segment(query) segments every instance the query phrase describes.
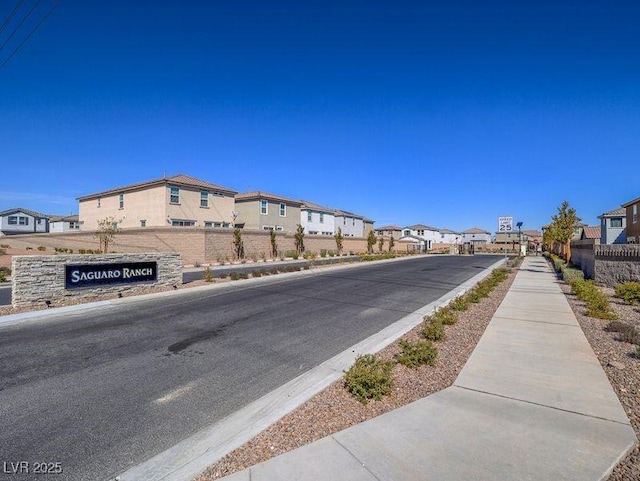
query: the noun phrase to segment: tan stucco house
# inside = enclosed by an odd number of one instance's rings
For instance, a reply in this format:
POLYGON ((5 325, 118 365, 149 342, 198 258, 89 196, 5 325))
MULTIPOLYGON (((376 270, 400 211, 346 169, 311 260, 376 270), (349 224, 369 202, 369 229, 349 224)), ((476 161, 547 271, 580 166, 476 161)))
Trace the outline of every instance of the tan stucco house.
POLYGON ((237 215, 235 225, 240 228, 264 230, 270 230, 281 231, 287 233, 294 233, 301 221, 301 210, 302 202, 281 196, 260 191, 256 191, 235 195, 235 208, 237 215))
POLYGON ((232 227, 234 217, 234 197, 237 191, 181 174, 130 185, 88 195, 78 198, 80 229, 86 231, 92 231, 96 229, 100 220, 110 217, 114 218, 120 228, 161 227, 232 227))

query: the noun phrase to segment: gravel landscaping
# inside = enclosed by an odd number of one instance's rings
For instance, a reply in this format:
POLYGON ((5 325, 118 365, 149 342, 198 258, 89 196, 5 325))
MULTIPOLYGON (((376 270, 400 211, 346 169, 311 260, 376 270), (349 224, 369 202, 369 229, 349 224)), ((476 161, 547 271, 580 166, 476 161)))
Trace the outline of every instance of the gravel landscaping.
MULTIPOLYGON (((397 363, 393 370, 393 393, 378 401, 372 400, 363 405, 344 389, 342 380, 336 382, 278 421, 250 441, 228 454, 197 477, 195 481, 208 481, 223 477, 304 445, 412 402, 448 387, 453 383, 483 334, 494 313, 502 301, 515 277, 515 270, 487 296, 479 304, 472 304, 467 311, 459 312, 458 324, 445 326, 446 338, 435 343, 438 349, 438 357, 435 366, 423 366, 412 370, 397 363)), ((390 360, 401 351, 396 342, 377 354, 382 360, 390 360)), ((402 338, 413 341, 421 339, 418 326, 402 338)))
MULTIPOLYGON (((640 438, 640 359, 636 355, 636 345, 616 340, 617 334, 603 330, 610 321, 593 318, 585 315, 585 303, 576 298, 567 284, 561 281, 559 282, 571 306, 582 329, 605 372, 629 418, 637 436, 640 438)), ((634 450, 617 465, 608 479, 614 481, 640 480, 640 446, 636 446, 634 450)), ((614 289, 600 288, 608 296, 613 309, 619 320, 635 326, 640 330, 640 307, 626 305, 620 300, 614 297, 614 289)))

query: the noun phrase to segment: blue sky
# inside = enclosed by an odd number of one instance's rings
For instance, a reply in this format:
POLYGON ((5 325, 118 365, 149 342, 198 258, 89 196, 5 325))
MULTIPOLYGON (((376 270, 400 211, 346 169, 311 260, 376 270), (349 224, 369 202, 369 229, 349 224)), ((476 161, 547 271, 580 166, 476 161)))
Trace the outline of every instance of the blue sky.
MULTIPOLYGON (((77 196, 181 172, 240 191, 262 190, 363 214, 375 220, 377 225, 422 223, 461 231, 475 225, 496 232, 498 216, 511 215, 530 229, 546 224, 562 200, 568 200, 587 224, 597 223, 596 216, 640 195, 640 1, 577 2, 367 1, 124 1, 94 2, 63 0, 0 71, 0 210, 20 206, 55 215, 77 212, 77 196)), ((28 0, 0 35, 0 65, 57 2, 42 0, 12 38, 7 38, 36 0, 28 0)), ((0 22, 5 20, 17 1, 0 2, 0 22)))

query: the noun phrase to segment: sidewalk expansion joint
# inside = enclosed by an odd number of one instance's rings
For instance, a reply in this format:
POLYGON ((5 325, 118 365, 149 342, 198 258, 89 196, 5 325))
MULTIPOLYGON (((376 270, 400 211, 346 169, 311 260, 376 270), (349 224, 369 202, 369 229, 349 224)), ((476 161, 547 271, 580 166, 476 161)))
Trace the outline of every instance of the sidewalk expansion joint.
POLYGON ((562 326, 570 327, 575 328, 579 328, 578 324, 568 323, 556 322, 544 321, 532 319, 528 319, 516 318, 512 316, 506 316, 494 315, 493 319, 498 319, 510 321, 522 322, 526 322, 546 324, 562 326))
POLYGON ((601 420, 625 426, 630 426, 629 422, 626 423, 599 416, 596 416, 576 411, 570 410, 535 402, 498 394, 466 387, 454 384, 455 387, 468 391, 475 392, 518 402, 520 402, 537 406, 577 415, 589 418, 601 420))
POLYGON ((354 459, 374 478, 379 481, 382 481, 379 477, 374 474, 360 459, 345 446, 341 443, 333 436, 331 436, 331 439, 335 442, 343 449, 354 459))

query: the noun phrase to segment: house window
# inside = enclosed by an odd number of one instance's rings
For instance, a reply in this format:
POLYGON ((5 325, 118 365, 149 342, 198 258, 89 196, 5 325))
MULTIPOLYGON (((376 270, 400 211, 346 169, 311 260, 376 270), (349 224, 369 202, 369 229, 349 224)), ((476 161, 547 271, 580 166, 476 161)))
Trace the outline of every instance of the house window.
POLYGON ((29 219, 28 217, 20 216, 9 216, 8 221, 9 225, 20 225, 25 226, 29 225, 29 219))
POLYGON ((420 236, 424 236, 424 232, 426 231, 423 230, 418 230, 418 235, 420 236))
POLYGON ((119 194, 119 209, 123 209, 124 207, 124 194, 119 194))
POLYGON ((405 236, 409 236, 411 234, 410 230, 405 230, 403 234, 405 236))
POLYGON ((282 217, 286 216, 286 204, 282 203, 280 203, 279 208, 279 212, 282 217))
POLYGON ((312 222, 312 214, 313 213, 309 212, 307 214, 307 222, 312 222))
POLYGON ((214 222, 213 225, 213 227, 217 228, 221 228, 222 226, 223 225, 219 222, 214 222))
POLYGON ((191 220, 172 220, 172 226, 177 227, 188 227, 195 226, 195 221, 191 220))
POLYGON ((140 220, 140 227, 144 228, 145 226, 146 228, 146 220, 140 220))
POLYGON ((343 225, 346 225, 347 221, 346 217, 344 218, 343 219, 343 225))
POLYGON ((324 213, 320 213, 319 216, 319 221, 320 223, 324 223, 324 213))
POLYGON ((209 221, 205 221, 204 223, 204 227, 207 228, 212 228, 213 224, 213 223, 209 221))
POLYGON ((79 229, 79 222, 71 221, 69 224, 69 228, 72 229, 79 229))
POLYGON ((615 227, 621 228, 622 226, 622 218, 611 218, 610 221, 610 225, 612 228, 615 227))
POLYGON ((200 207, 203 208, 208 208, 208 192, 206 191, 201 191, 200 194, 200 207))
POLYGON ((318 231, 309 231, 309 234, 312 235, 317 235, 318 233, 318 231))
POLYGON ((226 222, 223 222, 222 225, 223 228, 230 228, 230 223, 226 222))
POLYGON ((284 230, 283 226, 276 226, 275 230, 278 231, 282 231, 284 230))
POLYGON ((101 198, 98 198, 97 201, 97 207, 100 208, 101 206, 101 198))
POLYGON ((268 213, 268 204, 267 200, 261 200, 260 203, 260 213, 263 215, 267 215, 268 213))
POLYGON ((356 222, 356 220, 354 217, 352 220, 352 226, 355 226, 356 222))
POLYGON ((636 204, 634 204, 632 208, 632 223, 636 223, 638 218, 637 207, 639 206, 636 204))
POLYGON ((263 230, 268 231, 270 231, 274 229, 272 228, 274 227, 265 225, 264 227, 263 225, 263 230))
POLYGON ((170 189, 170 203, 173 204, 179 204, 180 202, 180 192, 179 187, 171 186, 170 189))

